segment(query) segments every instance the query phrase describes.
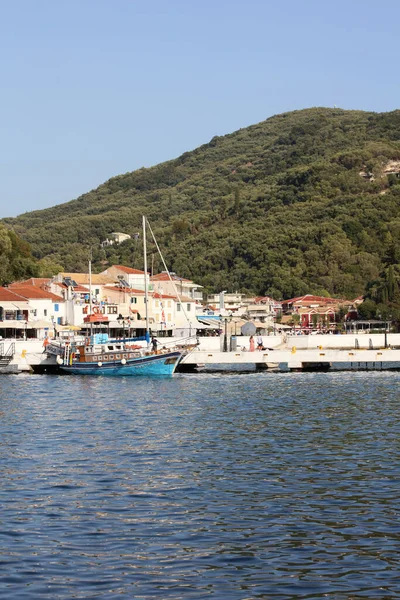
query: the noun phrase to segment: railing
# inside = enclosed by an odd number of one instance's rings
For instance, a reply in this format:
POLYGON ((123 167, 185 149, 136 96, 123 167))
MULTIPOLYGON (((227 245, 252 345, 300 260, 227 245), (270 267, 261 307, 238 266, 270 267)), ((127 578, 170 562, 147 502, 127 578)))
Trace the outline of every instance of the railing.
POLYGON ((11 343, 8 348, 6 352, 4 352, 4 343, 0 343, 0 366, 7 366, 12 360, 14 356, 15 352, 15 343, 11 343))

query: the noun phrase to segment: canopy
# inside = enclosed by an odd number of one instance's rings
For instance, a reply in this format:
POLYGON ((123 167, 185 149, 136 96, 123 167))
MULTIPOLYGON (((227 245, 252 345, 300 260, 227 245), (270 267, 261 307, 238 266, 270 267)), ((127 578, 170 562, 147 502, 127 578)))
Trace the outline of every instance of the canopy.
POLYGON ((0 321, 0 329, 8 328, 19 329, 24 329, 28 323, 24 320, 6 320, 4 321, 0 321))
POLYGON ((81 327, 80 326, 72 325, 61 325, 57 324, 54 326, 57 332, 64 331, 80 331, 81 329, 81 327))
POLYGON ((29 329, 42 329, 51 328, 53 329, 54 327, 52 322, 41 320, 37 320, 39 321, 34 321, 28 322, 26 326, 28 330, 29 329))

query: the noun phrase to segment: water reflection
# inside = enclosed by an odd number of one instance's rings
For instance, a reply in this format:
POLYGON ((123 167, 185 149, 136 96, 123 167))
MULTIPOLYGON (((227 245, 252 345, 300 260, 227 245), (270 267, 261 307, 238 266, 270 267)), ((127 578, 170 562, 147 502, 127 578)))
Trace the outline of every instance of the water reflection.
POLYGON ((114 598, 121 594, 131 598, 321 598, 390 598, 399 596, 397 548, 399 540, 398 510, 399 447, 398 386, 400 374, 383 372, 308 374, 184 375, 168 380, 143 381, 31 376, 3 377, 0 407, 1 513, 0 598, 114 598))

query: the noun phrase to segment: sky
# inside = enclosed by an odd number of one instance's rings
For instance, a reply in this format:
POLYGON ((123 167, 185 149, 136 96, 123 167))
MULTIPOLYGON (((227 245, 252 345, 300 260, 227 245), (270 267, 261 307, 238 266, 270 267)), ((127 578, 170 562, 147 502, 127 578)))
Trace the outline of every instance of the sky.
POLYGON ((275 114, 317 105, 382 112, 399 108, 400 79, 398 75, 400 2, 394 0, 377 3, 370 0, 285 0, 17 0, 0 0, 0 217, 12 216, 73 200, 116 175, 164 162, 209 141, 214 135, 223 135, 266 119, 275 114))

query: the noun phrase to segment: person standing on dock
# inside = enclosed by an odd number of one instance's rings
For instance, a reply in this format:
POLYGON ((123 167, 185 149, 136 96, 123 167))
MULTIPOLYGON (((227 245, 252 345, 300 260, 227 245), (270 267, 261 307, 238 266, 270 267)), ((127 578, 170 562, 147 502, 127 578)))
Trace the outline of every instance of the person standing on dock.
POLYGON ((249 341, 249 351, 251 352, 255 351, 255 344, 254 337, 252 336, 250 336, 249 341))

